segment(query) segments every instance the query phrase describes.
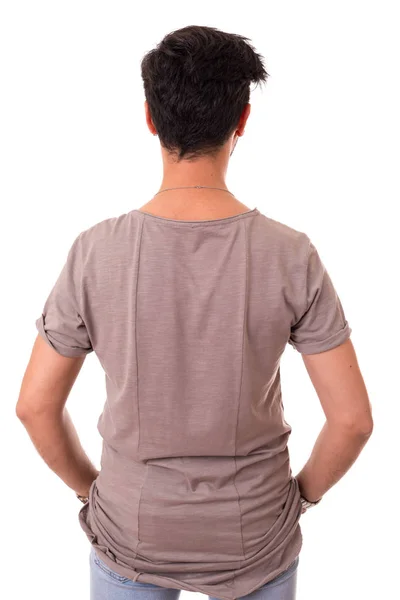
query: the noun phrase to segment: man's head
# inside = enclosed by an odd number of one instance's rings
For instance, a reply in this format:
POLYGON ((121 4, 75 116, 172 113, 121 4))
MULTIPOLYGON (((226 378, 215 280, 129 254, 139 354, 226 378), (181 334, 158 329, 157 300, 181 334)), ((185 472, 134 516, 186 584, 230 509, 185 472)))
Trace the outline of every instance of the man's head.
POLYGON ((158 134, 162 146, 179 160, 190 160, 198 158, 215 156, 231 137, 242 135, 250 110, 250 84, 266 82, 268 75, 261 56, 257 54, 247 38, 236 34, 226 33, 211 27, 193 25, 169 33, 157 46, 143 57, 141 64, 141 73, 144 82, 146 118, 150 131, 158 134))

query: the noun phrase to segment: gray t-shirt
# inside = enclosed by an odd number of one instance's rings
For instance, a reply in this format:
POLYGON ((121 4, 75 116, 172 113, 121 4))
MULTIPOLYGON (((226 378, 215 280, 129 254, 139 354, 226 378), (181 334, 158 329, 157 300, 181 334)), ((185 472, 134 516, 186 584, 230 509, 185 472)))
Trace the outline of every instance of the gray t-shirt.
POLYGON ((302 354, 317 353, 333 348, 349 338, 351 331, 327 270, 308 236, 253 209, 237 216, 204 221, 183 221, 156 216, 137 209, 97 223, 79 234, 72 245, 65 264, 36 322, 37 330, 56 351, 65 356, 80 356, 94 351, 104 370, 107 396, 97 428, 103 439, 100 474, 90 487, 90 499, 79 511, 79 523, 102 561, 122 576, 167 587, 198 592, 228 600, 246 595, 285 571, 297 557, 302 545, 300 492, 290 466, 287 443, 292 427, 284 420, 280 376, 280 358, 288 343, 302 354))

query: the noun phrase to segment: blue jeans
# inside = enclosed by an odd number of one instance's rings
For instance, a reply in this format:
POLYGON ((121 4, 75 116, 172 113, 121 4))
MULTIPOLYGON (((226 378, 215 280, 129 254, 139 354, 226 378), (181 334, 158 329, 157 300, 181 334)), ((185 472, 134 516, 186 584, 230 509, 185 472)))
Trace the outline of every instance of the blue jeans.
MULTIPOLYGON (((181 590, 163 587, 148 583, 132 580, 116 573, 107 566, 98 556, 91 545, 90 556, 90 600, 178 600, 181 590)), ((248 600, 284 600, 295 600, 296 596, 297 569, 299 561, 299 555, 288 569, 269 582, 242 598, 248 600)), ((219 600, 210 596, 208 600, 219 600)))

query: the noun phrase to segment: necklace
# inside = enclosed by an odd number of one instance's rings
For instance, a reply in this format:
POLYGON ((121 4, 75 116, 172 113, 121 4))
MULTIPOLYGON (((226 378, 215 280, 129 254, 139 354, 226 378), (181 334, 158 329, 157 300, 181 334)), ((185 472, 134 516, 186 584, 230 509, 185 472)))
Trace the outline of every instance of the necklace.
POLYGON ((197 186, 186 186, 167 188, 161 190, 154 195, 156 195, 162 192, 177 189, 198 188, 197 189, 201 188, 214 189, 215 189, 228 192, 229 193, 233 196, 235 195, 230 192, 230 191, 223 188, 222 188, 207 186, 195 185, 197 186))

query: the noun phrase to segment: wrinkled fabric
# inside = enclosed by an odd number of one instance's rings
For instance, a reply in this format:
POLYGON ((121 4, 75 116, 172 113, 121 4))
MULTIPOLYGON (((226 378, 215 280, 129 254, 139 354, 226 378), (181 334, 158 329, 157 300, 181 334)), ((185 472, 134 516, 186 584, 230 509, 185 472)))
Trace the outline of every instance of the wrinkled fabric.
MULTIPOLYGON (((98 557, 92 545, 89 558, 90 562, 90 600, 181 600, 181 590, 139 581, 134 581, 115 572, 98 557)), ((297 577, 299 558, 298 556, 290 567, 275 578, 259 588, 254 592, 241 598, 241 600, 295 600, 297 589, 297 577)), ((220 600, 209 595, 207 600, 220 600)))
POLYGON ((136 210, 100 222, 80 233, 74 240, 62 270, 47 299, 36 324, 39 334, 61 355, 72 357, 95 353, 105 372, 106 399, 97 426, 103 439, 100 474, 90 487, 89 501, 79 510, 79 524, 103 562, 121 576, 166 587, 204 593, 216 598, 233 600, 253 591, 285 571, 299 554, 302 546, 300 492, 290 466, 287 444, 291 429, 284 417, 279 363, 287 344, 302 354, 324 352, 346 341, 351 332, 336 290, 315 246, 306 234, 265 216, 256 208, 240 215, 205 221, 179 221, 136 210))

